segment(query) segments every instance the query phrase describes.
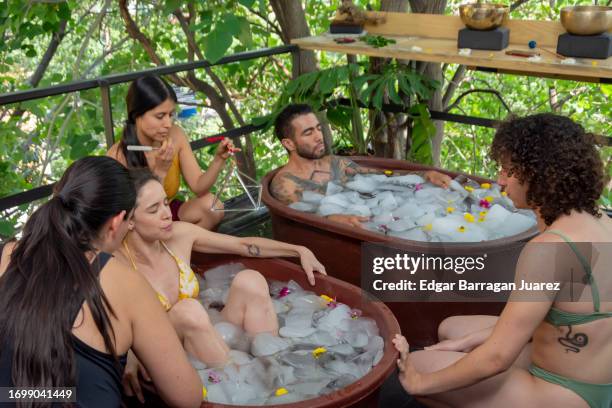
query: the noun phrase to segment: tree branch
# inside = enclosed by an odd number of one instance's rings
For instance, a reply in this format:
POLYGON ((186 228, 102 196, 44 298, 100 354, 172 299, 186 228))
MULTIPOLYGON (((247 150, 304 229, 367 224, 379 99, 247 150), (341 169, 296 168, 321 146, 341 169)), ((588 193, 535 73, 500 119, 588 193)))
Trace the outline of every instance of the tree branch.
MULTIPOLYGON (((158 56, 151 41, 142 33, 130 15, 127 5, 127 0, 119 0, 119 6, 120 14, 124 21, 127 31, 131 38, 135 39, 142 45, 150 59, 158 66, 165 65, 165 63, 162 58, 158 56)), ((172 82, 180 86, 185 85, 185 82, 178 76, 174 74, 169 74, 168 76, 172 82)))
POLYGON ((247 9, 252 13, 259 17, 266 22, 267 22, 270 27, 281 39, 284 43, 287 43, 288 41, 282 31, 280 27, 267 16, 262 14, 256 10, 251 8, 247 9))
POLYGON ((51 60, 55 54, 59 45, 63 39, 66 33, 67 20, 61 20, 58 27, 57 31, 53 34, 50 42, 36 70, 29 79, 28 82, 33 88, 37 87, 45 72, 48 67, 51 60))
POLYGON ((454 94, 456 90, 462 81, 465 75, 466 71, 466 65, 460 65, 455 72, 452 79, 449 82, 446 90, 442 98, 442 105, 445 110, 450 102, 450 101, 454 94))
POLYGON ((518 0, 512 4, 509 9, 510 13, 511 12, 515 10, 522 5, 528 2, 530 0, 518 0))
POLYGON ((103 20, 106 15, 106 11, 111 4, 111 0, 105 0, 105 2, 102 9, 94 22, 90 27, 83 40, 74 64, 73 71, 73 76, 76 77, 78 73, 79 69, 80 63, 87 48, 89 42, 96 28, 100 26, 103 20))
POLYGON ((453 103, 444 110, 444 112, 448 112, 457 106, 464 97, 472 93, 489 93, 495 95, 500 101, 509 113, 513 113, 510 108, 504 100, 501 95, 499 91, 492 89, 472 89, 462 93, 462 94, 457 97, 453 103))
MULTIPOLYGON (((209 76, 213 81, 219 90, 221 94, 229 106, 234 116, 240 125, 241 126, 245 126, 246 124, 242 116, 233 102, 231 97, 228 92, 226 87, 222 80, 214 73, 210 67, 206 67, 205 70, 209 76)), ((176 9, 173 13, 177 18, 180 23, 181 27, 187 38, 188 44, 192 48, 196 55, 201 60, 205 60, 203 53, 195 41, 194 34, 189 28, 189 23, 179 9, 176 9)))

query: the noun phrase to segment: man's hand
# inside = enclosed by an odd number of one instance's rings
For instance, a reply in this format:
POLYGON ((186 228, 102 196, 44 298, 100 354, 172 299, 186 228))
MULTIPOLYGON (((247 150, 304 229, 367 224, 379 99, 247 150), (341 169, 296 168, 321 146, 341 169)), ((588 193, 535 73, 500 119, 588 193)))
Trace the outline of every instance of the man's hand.
POLYGON ((362 222, 365 222, 369 220, 369 217, 350 215, 337 214, 333 214, 326 217, 328 220, 340 223, 349 225, 354 227, 363 228, 362 222))
POLYGON ((135 395, 141 403, 145 402, 139 380, 138 373, 140 373, 144 380, 149 382, 152 381, 148 373, 130 349, 128 352, 127 361, 122 380, 124 391, 126 395, 131 397, 135 395))
POLYGON ((444 188, 448 188, 452 179, 448 175, 432 170, 425 173, 425 179, 431 183, 437 186, 444 188))

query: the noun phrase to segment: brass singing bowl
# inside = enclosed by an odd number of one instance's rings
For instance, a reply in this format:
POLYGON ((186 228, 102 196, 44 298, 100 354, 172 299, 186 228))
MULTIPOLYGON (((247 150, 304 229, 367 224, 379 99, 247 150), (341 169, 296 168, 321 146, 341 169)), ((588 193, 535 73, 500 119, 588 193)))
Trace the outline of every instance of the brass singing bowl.
POLYGON ((508 16, 509 10, 507 6, 499 4, 484 3, 480 4, 474 3, 476 4, 464 4, 459 6, 460 17, 463 23, 469 28, 475 30, 491 30, 501 26, 506 23, 508 16))
POLYGON ((562 9, 560 13, 561 24, 570 34, 579 35, 595 35, 604 33, 612 30, 612 7, 600 6, 570 6, 562 9))

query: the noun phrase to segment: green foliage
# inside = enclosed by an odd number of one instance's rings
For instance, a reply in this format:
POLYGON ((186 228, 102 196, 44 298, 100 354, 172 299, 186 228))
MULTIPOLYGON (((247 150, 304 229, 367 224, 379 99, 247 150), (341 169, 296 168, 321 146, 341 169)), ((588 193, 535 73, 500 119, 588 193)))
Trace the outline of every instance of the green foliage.
POLYGON ((436 131, 427 108, 422 102, 413 106, 410 110, 410 115, 412 119, 411 145, 408 157, 409 161, 431 165, 433 165, 432 144, 432 138, 436 131))
MULTIPOLYGON (((420 104, 430 97, 432 89, 439 86, 406 67, 390 63, 378 74, 371 74, 365 58, 358 59, 359 64, 347 66, 344 54, 320 52, 317 56, 321 70, 291 81, 291 58, 289 54, 213 67, 213 72, 224 82, 243 118, 254 118, 253 123, 268 124, 285 103, 302 101, 324 110, 334 133, 334 148, 365 152, 370 141, 366 136, 372 133, 366 109, 357 109, 358 104, 369 105, 375 111, 386 103, 401 104, 412 119, 409 159, 431 164, 432 157, 431 120, 420 104), (349 98, 350 106, 328 104, 339 97, 349 98)), ((0 94, 30 88, 29 82, 61 21, 67 20, 66 34, 38 87, 51 86, 81 79, 145 69, 155 66, 141 44, 130 39, 115 1, 97 26, 103 2, 99 0, 52 2, 0 0, 0 94)), ((103 154, 105 150, 100 91, 93 89, 66 96, 59 96, 0 107, 1 142, 0 147, 0 196, 6 196, 57 180, 72 160, 86 154, 103 154)), ((515 115, 523 115, 551 110, 550 95, 555 92, 558 101, 566 101, 554 111, 573 118, 590 131, 603 135, 612 135, 612 86, 469 71, 454 95, 477 88, 497 89, 515 115)), ((191 2, 194 12, 189 28, 205 57, 213 62, 233 53, 283 44, 276 31, 278 25, 268 0, 209 0, 191 2)), ((177 9, 185 16, 190 15, 187 1, 161 0, 154 2, 129 1, 130 11, 143 34, 151 39, 156 53, 168 65, 186 62, 188 55, 187 39, 174 13, 177 9)), ((488 151, 495 130, 446 122, 440 157, 442 167, 494 177, 498 168, 489 160, 488 151)), ((475 93, 467 96, 450 112, 503 120, 508 113, 492 95, 475 93)), ((286 156, 282 147, 271 137, 252 137, 258 178, 285 162, 286 156)), ((224 129, 205 95, 197 94, 200 121, 180 123, 190 138, 197 139, 224 129)), ((558 0, 554 2, 527 2, 512 13, 512 18, 558 19, 560 7, 574 3, 587 4, 592 1, 558 0)), ((311 34, 325 32, 339 0, 302 2, 311 34)), ((3 212, 0 223, 0 235, 9 236, 35 207, 35 203, 3 212)), ((127 84, 111 86, 112 113, 118 138, 125 119, 125 99, 127 84)), ((212 161, 212 153, 202 148, 195 154, 204 169, 212 161)), ((601 148, 601 155, 611 172, 612 148, 601 148)), ((457 14, 457 6, 464 0, 448 0, 448 14, 457 14)), ((204 70, 195 70, 197 77, 214 86, 204 70)), ((369 2, 377 10, 381 1, 355 0, 363 8, 369 2)), ((446 80, 451 79, 457 67, 450 65, 444 73, 446 80)), ((610 189, 605 190, 601 203, 610 206, 610 189)))
MULTIPOLYGON (((287 83, 271 114, 254 120, 253 124, 266 124, 269 129, 277 114, 290 103, 306 103, 312 106, 315 111, 326 111, 328 120, 349 134, 354 147, 362 154, 368 149, 358 106, 363 105, 380 112, 384 103, 392 103, 408 110, 416 101, 429 99, 432 93, 440 84, 416 72, 406 65, 398 63, 391 63, 386 65, 380 74, 369 73, 369 64, 350 64, 304 74, 287 83), (332 100, 348 96, 351 108, 331 104, 332 100)), ((429 113, 421 114, 422 109, 428 110, 425 104, 417 104, 417 132, 420 138, 433 136, 429 131, 433 126, 429 113)), ((418 153, 413 157, 422 159, 431 164, 431 141, 419 143, 418 153), (424 152, 430 146, 429 153, 424 152)))
POLYGON ((382 48, 390 44, 395 44, 396 40, 388 38, 378 35, 367 35, 359 37, 359 40, 364 42, 374 48, 382 48))

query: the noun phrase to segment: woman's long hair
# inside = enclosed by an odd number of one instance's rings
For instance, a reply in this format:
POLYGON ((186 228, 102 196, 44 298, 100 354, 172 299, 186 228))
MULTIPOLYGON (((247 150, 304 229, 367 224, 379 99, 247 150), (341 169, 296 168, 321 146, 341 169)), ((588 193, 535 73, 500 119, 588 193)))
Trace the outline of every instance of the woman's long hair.
POLYGON ((127 151, 127 145, 140 145, 136 131, 136 119, 144 114, 148 111, 158 106, 168 99, 172 100, 177 103, 177 97, 173 89, 162 79, 156 76, 147 75, 139 78, 133 81, 130 86, 126 98, 126 103, 128 111, 128 115, 123 132, 120 147, 125 158, 128 167, 148 167, 144 153, 140 151, 127 151))
POLYGON ((105 223, 125 209, 128 214, 135 204, 135 192, 127 169, 111 157, 86 157, 73 163, 55 187, 53 198, 38 208, 26 223, 22 236, 11 255, 9 266, 0 281, 0 354, 6 348, 13 351, 12 364, 12 380, 15 387, 53 387, 76 386, 76 373, 72 331, 75 317, 85 301, 89 307, 94 321, 103 338, 107 349, 117 359, 114 343, 115 336, 109 316, 115 314, 102 290, 99 280, 99 269, 92 268, 85 253, 96 249, 91 245, 98 237, 105 223))

